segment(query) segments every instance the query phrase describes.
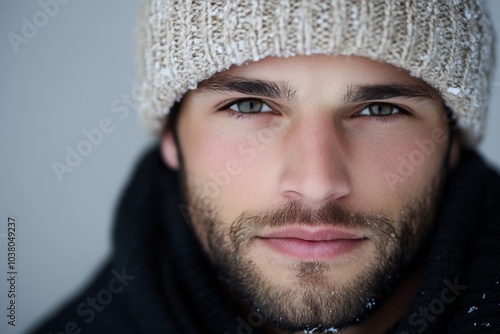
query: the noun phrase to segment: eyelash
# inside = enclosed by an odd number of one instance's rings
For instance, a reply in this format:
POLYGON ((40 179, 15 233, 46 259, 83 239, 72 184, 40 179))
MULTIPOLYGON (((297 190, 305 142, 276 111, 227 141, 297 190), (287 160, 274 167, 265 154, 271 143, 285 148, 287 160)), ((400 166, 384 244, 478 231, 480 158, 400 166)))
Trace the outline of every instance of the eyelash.
MULTIPOLYGON (((368 117, 377 121, 385 123, 391 122, 396 120, 401 117, 408 116, 412 114, 406 110, 406 109, 394 104, 385 102, 374 102, 363 105, 360 109, 361 110, 357 112, 352 116, 357 117, 362 117, 360 118, 368 117), (364 110, 375 105, 380 105, 389 106, 399 111, 389 115, 384 116, 378 115, 360 115, 364 110)), ((234 100, 224 105, 217 110, 222 111, 228 115, 237 119, 249 119, 247 118, 262 116, 272 112, 264 112, 246 113, 236 111, 230 108, 238 103, 239 103, 251 100, 256 100, 267 106, 271 109, 274 109, 268 104, 263 100, 256 98, 244 98, 240 99, 234 100)))

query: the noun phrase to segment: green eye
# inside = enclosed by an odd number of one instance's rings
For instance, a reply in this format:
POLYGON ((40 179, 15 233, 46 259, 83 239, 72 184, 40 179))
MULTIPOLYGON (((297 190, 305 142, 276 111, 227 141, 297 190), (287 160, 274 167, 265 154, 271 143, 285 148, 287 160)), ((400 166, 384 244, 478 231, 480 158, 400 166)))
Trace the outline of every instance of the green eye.
POLYGON ((272 109, 260 99, 243 99, 245 100, 241 100, 237 101, 230 106, 229 109, 242 113, 252 113, 267 112, 272 111, 272 109))
POLYGON ((384 103, 373 103, 375 104, 371 104, 367 107, 366 108, 370 114, 370 115, 375 116, 388 116, 399 112, 399 109, 392 105, 384 103))
POLYGON ((385 103, 375 103, 369 105, 358 114, 360 115, 381 116, 389 116, 400 112, 402 111, 393 105, 385 103))

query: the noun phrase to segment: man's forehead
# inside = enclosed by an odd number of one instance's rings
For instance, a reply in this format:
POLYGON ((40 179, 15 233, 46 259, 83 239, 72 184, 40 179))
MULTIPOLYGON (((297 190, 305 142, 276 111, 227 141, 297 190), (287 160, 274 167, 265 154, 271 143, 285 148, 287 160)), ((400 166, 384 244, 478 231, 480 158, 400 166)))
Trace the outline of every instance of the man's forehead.
POLYGON ((299 55, 287 57, 278 57, 270 56, 259 60, 247 62, 243 64, 233 64, 227 69, 216 73, 214 76, 239 75, 250 75, 254 72, 263 71, 298 70, 305 68, 312 70, 321 70, 331 68, 348 71, 354 68, 362 68, 380 72, 389 72, 403 76, 411 77, 407 70, 382 61, 371 59, 367 57, 354 55, 347 56, 343 55, 334 55, 315 54, 311 55, 299 55))

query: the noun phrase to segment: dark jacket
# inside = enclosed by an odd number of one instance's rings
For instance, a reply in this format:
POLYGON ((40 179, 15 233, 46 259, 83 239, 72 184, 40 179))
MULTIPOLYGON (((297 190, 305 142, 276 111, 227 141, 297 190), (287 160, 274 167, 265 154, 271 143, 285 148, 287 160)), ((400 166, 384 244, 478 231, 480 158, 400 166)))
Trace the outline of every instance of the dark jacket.
MULTIPOLYGON (((187 222, 189 218, 181 197, 176 173, 166 168, 160 157, 159 148, 155 147, 143 158, 122 198, 115 216, 114 249, 110 259, 90 286, 33 333, 121 333, 244 334, 259 333, 259 323, 245 315, 237 313, 237 308, 222 296, 216 273, 204 255, 187 222)), ((435 233, 426 260, 426 270, 418 292, 405 316, 388 332, 393 333, 500 333, 500 176, 486 165, 475 152, 464 151, 460 165, 450 177, 445 189, 444 200, 440 208, 435 233)))

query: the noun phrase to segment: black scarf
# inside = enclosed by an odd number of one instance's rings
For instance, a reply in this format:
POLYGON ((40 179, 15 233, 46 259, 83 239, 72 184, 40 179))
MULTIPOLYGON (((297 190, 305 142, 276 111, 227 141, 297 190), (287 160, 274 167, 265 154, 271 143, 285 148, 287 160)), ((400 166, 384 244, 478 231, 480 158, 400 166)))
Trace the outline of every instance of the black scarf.
MULTIPOLYGON (((114 250, 110 260, 93 283, 47 323, 34 333, 63 332, 68 323, 82 333, 112 333, 255 334, 259 333, 260 322, 247 314, 239 314, 236 305, 224 298, 216 273, 205 256, 188 223, 189 217, 180 193, 177 174, 166 167, 160 157, 159 147, 155 147, 146 154, 139 165, 121 200, 115 217, 114 250), (88 298, 96 297, 99 309, 88 304, 88 298), (120 282, 124 289, 117 289, 120 282)), ((500 333, 500 176, 485 165, 475 153, 464 150, 460 164, 445 188, 444 199, 438 218, 436 230, 426 261, 426 269, 419 290, 406 315, 388 332, 393 333, 500 333)))

